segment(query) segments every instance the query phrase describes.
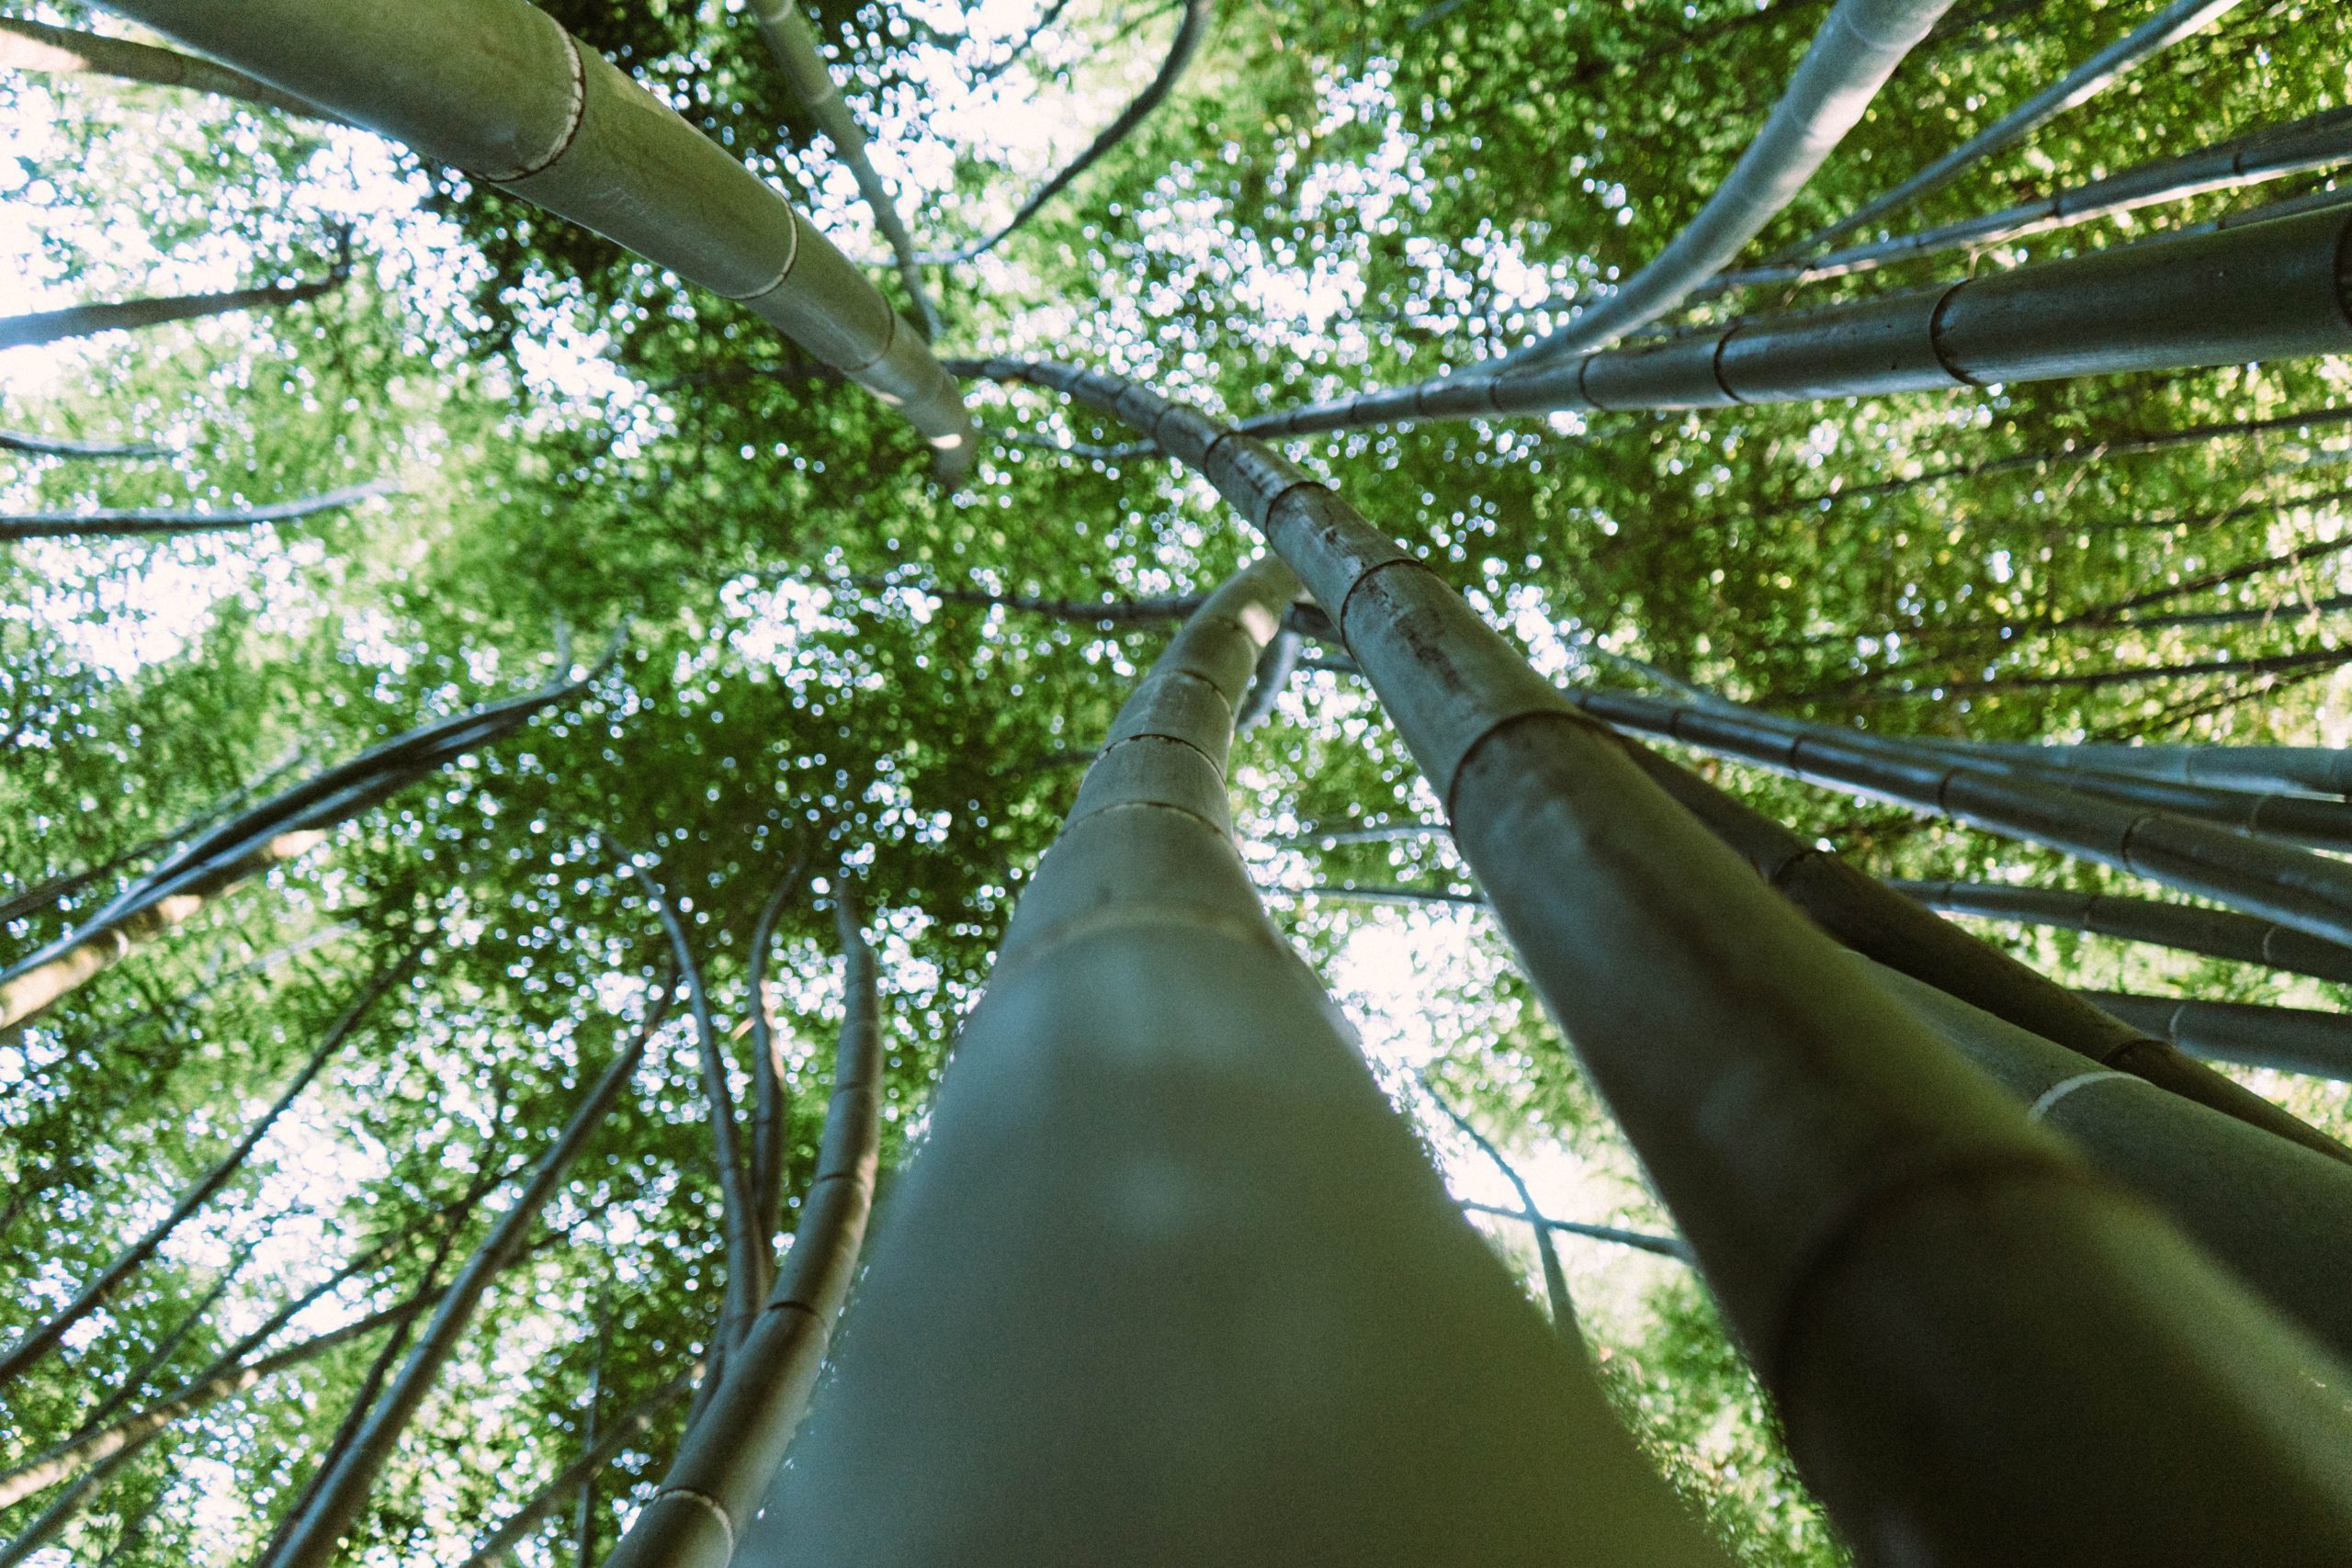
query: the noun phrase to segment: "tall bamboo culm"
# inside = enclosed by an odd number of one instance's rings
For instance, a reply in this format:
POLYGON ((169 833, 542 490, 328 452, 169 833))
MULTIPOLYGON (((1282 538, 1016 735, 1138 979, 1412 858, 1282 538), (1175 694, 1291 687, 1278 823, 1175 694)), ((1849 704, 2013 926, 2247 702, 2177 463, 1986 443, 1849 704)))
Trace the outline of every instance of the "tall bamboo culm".
POLYGON ((2320 1388, 2352 1375, 2229 1278, 2167 1223, 2088 1169, 1887 989, 1874 983, 1648 782, 1612 735, 1579 714, 1442 581, 1331 493, 1268 449, 1114 377, 1000 359, 986 373, 1054 387, 1142 427, 1262 528, 1325 607, 1426 773, 1522 960, 1648 1170, 1780 1410, 1798 1462, 1866 1562, 2267 1564, 2352 1554, 2352 1416, 2320 1388))
POLYGON ((2270 921, 2225 910, 2113 895, 2009 885, 1935 880, 1893 882, 1892 888, 1932 908, 1985 919, 2070 930, 2259 965, 2352 985, 2352 948, 2313 938, 2270 921))
POLYGON ((834 1325, 857 1269, 873 1199, 878 1157, 883 1044, 874 959, 845 871, 833 877, 836 924, 843 950, 844 1012, 822 1143, 793 1242, 764 1306, 741 1339, 729 1349, 714 1396, 690 1421, 681 1450, 654 1496, 639 1513, 607 1563, 609 1568, 724 1568, 731 1562, 806 1409, 834 1325))
POLYGON ((1723 1564, 1616 1423, 1591 1375, 1557 1340, 1449 1200, 1311 975, 1263 916, 1230 834, 1224 771, 1234 710, 1297 584, 1280 562, 1261 558, 1219 590, 1176 637, 1122 710, 1058 839, 1028 883, 984 997, 962 1032, 920 1151, 896 1185, 826 1387, 737 1557, 739 1564, 1067 1568, 1107 1562, 1428 1564, 1557 1562, 1723 1564))
POLYGON ((283 89, 576 222, 747 309, 899 411, 930 441, 944 479, 959 479, 971 461, 977 438, 957 390, 919 335, 905 325, 865 276, 775 191, 625 73, 523 0, 119 0, 107 7, 283 89))

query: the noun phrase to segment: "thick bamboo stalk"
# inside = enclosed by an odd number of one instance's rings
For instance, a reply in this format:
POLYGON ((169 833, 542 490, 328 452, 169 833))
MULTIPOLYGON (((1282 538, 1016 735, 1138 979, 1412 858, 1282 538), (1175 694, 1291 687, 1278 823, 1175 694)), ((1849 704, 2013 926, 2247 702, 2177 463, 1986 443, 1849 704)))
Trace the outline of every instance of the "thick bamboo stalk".
POLYGON ((1419 1079, 1426 1094, 1458 1130, 1467 1136, 1510 1184, 1521 1201, 1519 1215, 1533 1231, 1554 1330, 1563 1340, 1583 1353, 1586 1349, 1577 1318, 1545 1215, 1518 1169, 1481 1131, 1431 1086, 1425 1075, 1419 1079))
POLYGON ((1832 731, 1748 710, 1678 704, 1620 693, 1586 690, 1574 694, 1579 707, 1597 717, 1747 761, 1771 770, 2045 845, 2253 913, 2330 942, 2352 945, 2352 866, 2306 851, 2178 816, 2092 795, 2022 770, 2007 776, 1983 759, 1957 760, 1950 752, 1894 743, 1857 731, 1832 731))
MULTIPOLYGON (((144 443, 104 443, 48 436, 29 433, 0 430, 0 449, 30 455, 73 457, 136 459, 171 457, 170 449, 144 443)), ((0 17, 0 28, 6 28, 8 19, 0 17)))
POLYGON ((875 963, 845 872, 838 870, 832 879, 836 923, 843 950, 844 1014, 822 1142, 795 1238, 764 1308, 745 1335, 733 1342, 709 1405, 693 1419, 672 1468, 610 1560, 607 1568, 725 1568, 751 1522, 807 1407, 833 1326, 855 1274, 871 1207, 878 1159, 884 1051, 875 963))
POLYGON ((2352 207, 2337 206, 2211 233, 2161 237, 1830 308, 1753 315, 1653 346, 1615 348, 1542 367, 1466 369, 1445 378, 1263 413, 1238 426, 1246 434, 1279 436, 1437 418, 1487 418, 1569 412, 1708 408, 1887 394, 2301 357, 2352 350, 2352 323, 2337 258, 2352 228, 2352 207))
POLYGON ((523 1248, 530 1227, 569 1167, 622 1093, 667 1010, 667 995, 655 1001, 629 1040, 584 1096, 520 1190, 445 1292, 401 1370, 317 1489, 316 1496, 266 1562, 266 1568, 327 1568, 336 1558, 343 1535, 357 1518, 379 1472, 460 1339, 472 1313, 494 1278, 523 1248))
POLYGON ((40 344, 115 331, 126 331, 255 309, 276 309, 313 299, 341 285, 344 276, 340 269, 327 277, 297 284, 210 293, 131 299, 0 317, 0 349, 40 344))
POLYGON ((941 321, 918 265, 913 241, 890 193, 870 160, 865 135, 840 93, 838 85, 820 54, 816 37, 797 0, 752 0, 751 10, 797 101, 834 145, 835 151, 854 178, 892 254, 899 275, 923 321, 927 339, 938 336, 941 321))
POLYGON ((1421 763, 1506 931, 1677 1219, 1782 1414, 1793 1453, 1866 1562, 2122 1563, 2163 1558, 2213 1565, 2335 1559, 2352 1551, 2352 1416, 2314 1384, 2347 1375, 2145 1208, 2090 1173, 1986 1079, 1652 786, 1616 738, 1581 716, 1438 579, 1324 488, 1260 445, 1100 372, 995 360, 990 372, 1056 387, 1142 426, 1208 479, 1299 565, 1421 763), (2193 1444, 2201 1463, 2185 1472, 2176 1456, 2193 1444))
POLYGON ((128 81, 184 88, 302 117, 333 120, 337 118, 252 77, 209 61, 151 46, 11 17, 0 18, 0 69, 51 74, 100 75, 128 81))
POLYGON ((2352 162, 2352 109, 2336 108, 2261 130, 2181 155, 2152 162, 1986 214, 1884 239, 1831 250, 1808 259, 1724 272, 1693 299, 1736 288, 1787 284, 1842 276, 1955 250, 1994 245, 2138 209, 2352 162))
POLYGON ((1182 13, 1166 57, 1152 80, 1081 152, 1041 184, 1002 226, 983 238, 956 250, 922 256, 924 263, 952 265, 972 261, 989 253, 1027 223, 1057 196, 1129 136, 1170 95, 1208 35, 1215 17, 1215 0, 1182 0, 1182 13))
POLYGON ((303 498, 231 512, 212 512, 175 509, 96 509, 79 512, 41 512, 0 515, 0 540, 56 537, 116 537, 169 536, 249 528, 352 507, 368 499, 399 492, 396 481, 378 480, 303 498))
POLYGON ((247 1128, 243 1135, 183 1192, 168 1213, 124 1247, 64 1304, 40 1325, 25 1332, 0 1358, 0 1388, 5 1386, 59 1344, 67 1331, 88 1315, 188 1217, 198 1211, 234 1176, 280 1117, 316 1077, 376 1004, 409 975, 422 949, 413 947, 403 957, 384 966, 323 1035, 321 1042, 275 1100, 247 1128))
POLYGON ((2352 949, 2321 941, 2267 920, 2229 911, 2105 894, 2017 886, 1939 880, 1890 882, 1888 886, 1934 909, 2040 926, 2071 930, 2245 963, 2352 985, 2352 949))
POLYGON ((1545 362, 1597 349, 1672 310, 1784 209, 1863 114, 1906 54, 1928 35, 1952 0, 1838 0, 1756 137, 1702 209, 1666 248, 1610 294, 1545 337, 1501 357, 1498 366, 1545 362))
POLYGON ((2140 996, 2106 992, 2085 993, 2090 1001, 2139 1027, 2168 1039, 2186 1052, 2210 1059, 2340 1080, 2352 1080, 2352 1016, 2325 1010, 2140 996))
POLYGON ((944 478, 959 479, 974 456, 975 430, 953 382, 867 279, 779 194, 618 69, 524 0, 411 0, 393 7, 370 0, 108 0, 109 7, 252 74, 586 227, 690 281, 742 305, 900 412, 930 441, 944 478))
POLYGON ((1230 838, 1224 774, 1234 708, 1297 582, 1270 558, 1232 579, 1181 631, 1124 707, 1057 841, 1036 867, 938 1094, 922 1152, 899 1181, 825 1391, 735 1560, 740 1563, 1059 1567, 1110 1562, 1363 1565, 1499 1562, 1723 1563, 1619 1428, 1589 1370, 1565 1352, 1451 1201, 1362 1061, 1317 982, 1264 919, 1230 838))
POLYGON ((1839 237, 1945 186, 1982 161, 2025 140, 2044 124, 2093 97, 2156 54, 2201 31, 2235 6, 2239 0, 2172 0, 2144 22, 1903 182, 1770 258, 1778 263, 1815 253, 1839 237))
POLYGON ((461 1568, 489 1568, 510 1556, 539 1523, 571 1496, 581 1492, 616 1455, 646 1434, 654 1421, 692 1390, 702 1370, 699 1362, 645 1395, 614 1419, 601 1427, 583 1451, 483 1539, 461 1568))
POLYGON ((2342 1357, 2352 1359, 2352 1168, 2273 1138, 2240 1122, 2163 1092, 2135 1077, 2085 1067, 2075 1055, 1910 977, 1879 968, 1876 973, 1966 1055, 2029 1108, 2029 1116, 2061 1132, 2101 1171, 2148 1200, 2278 1309, 2342 1357))

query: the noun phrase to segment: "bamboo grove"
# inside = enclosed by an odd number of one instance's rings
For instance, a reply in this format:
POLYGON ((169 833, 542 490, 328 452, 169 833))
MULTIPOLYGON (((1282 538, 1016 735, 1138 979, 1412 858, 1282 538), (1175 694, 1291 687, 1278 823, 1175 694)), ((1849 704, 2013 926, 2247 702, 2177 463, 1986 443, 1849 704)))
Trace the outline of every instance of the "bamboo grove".
POLYGON ((0 17, 0 236, 16 276, 0 330, 0 1564, 773 1564, 926 1563, 2278 1564, 2352 1558, 2352 14, 2312 0, 1563 0, 1284 1, 39 0, 0 17))

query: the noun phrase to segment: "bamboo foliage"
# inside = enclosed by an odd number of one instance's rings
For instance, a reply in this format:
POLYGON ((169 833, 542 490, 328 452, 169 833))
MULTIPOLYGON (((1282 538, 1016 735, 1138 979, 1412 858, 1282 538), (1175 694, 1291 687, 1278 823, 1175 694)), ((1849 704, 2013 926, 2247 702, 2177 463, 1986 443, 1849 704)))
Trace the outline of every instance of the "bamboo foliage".
POLYGON ((184 88, 301 117, 332 120, 336 118, 255 79, 215 62, 155 47, 50 25, 22 17, 0 17, 0 69, 46 74, 99 75, 125 81, 184 88))
POLYGON ((1121 711, 1060 834, 1030 881, 937 1099, 922 1151, 899 1182, 829 1384, 736 1557, 740 1563, 1414 1562, 1576 1560, 1644 1564, 1723 1562, 1639 1458, 1582 1363, 1565 1354, 1450 1201, 1347 1038, 1320 987, 1264 919, 1230 838, 1223 773, 1235 708, 1297 581, 1278 561, 1260 559, 1220 588, 1174 638, 1121 711))
POLYGON ((369 0, 109 0, 109 7, 286 90, 587 227, 690 281, 736 301, 901 412, 931 444, 943 478, 955 481, 967 469, 977 441, 956 389, 923 344, 851 262, 783 197, 621 71, 524 0, 414 0, 392 8, 369 0))
POLYGON ((1624 333, 1667 314, 1725 264, 1789 204, 1861 116, 1899 64, 1938 22, 1951 0, 1839 0, 1821 28, 1762 128, 1702 209, 1666 248, 1621 286, 1560 329, 1498 360, 1498 365, 1538 363, 1603 347, 1624 333))
POLYGON ((1783 1417, 1792 1452, 1866 1561, 2125 1562, 2158 1556, 2221 1564, 2333 1559, 2352 1550, 2352 1425, 2314 1385, 2344 1377, 2324 1351, 2249 1297, 2166 1224, 2089 1172, 1890 991, 1872 982, 1650 783, 1615 739, 1577 711, 1436 577, 1324 488, 1262 446, 1114 377, 1020 361, 990 361, 989 374, 1052 386, 1142 427, 1207 478, 1292 560, 1376 689, 1428 778, 1523 963, 1675 1215, 1783 1417), (2202 1462, 2188 1474, 2170 1457, 2191 1443, 2202 1462))
POLYGON ((684 1444, 664 1480, 608 1562, 608 1568, 727 1568, 800 1421, 854 1274, 873 1201, 878 1158, 883 1049, 875 963, 845 872, 832 879, 836 924, 843 950, 844 1014, 822 1142, 794 1241, 765 1305, 746 1333, 733 1341, 710 1404, 691 1420, 684 1444))
POLYGON ((2336 258, 2352 229, 2352 208, 2337 197, 2328 206, 2208 233, 2168 235, 1848 304, 1746 316, 1653 345, 1615 348, 1542 366, 1473 367, 1446 377, 1260 414, 1239 423, 1243 434, 1281 436, 1430 419, 1513 416, 1570 412, 1697 409, 1962 389, 1984 385, 2286 359, 2352 350, 2352 319, 2336 258))

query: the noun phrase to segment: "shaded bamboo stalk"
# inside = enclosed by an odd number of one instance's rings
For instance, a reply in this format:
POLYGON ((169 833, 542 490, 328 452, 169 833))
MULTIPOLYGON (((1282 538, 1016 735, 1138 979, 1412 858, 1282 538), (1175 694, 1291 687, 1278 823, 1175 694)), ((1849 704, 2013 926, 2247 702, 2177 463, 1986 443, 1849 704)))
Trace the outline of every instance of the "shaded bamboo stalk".
POLYGON ((780 195, 636 82, 525 0, 417 0, 391 8, 371 0, 107 0, 108 6, 172 38, 571 220, 745 308, 902 413, 930 443, 944 479, 959 479, 975 454, 974 428, 958 392, 922 342, 852 263, 780 195))
POLYGON ((1250 686, 1235 716, 1236 736, 1246 734, 1272 715, 1304 654, 1304 637, 1285 623, 1261 651, 1250 686))
MULTIPOLYGON (((29 433, 0 430, 0 450, 14 451, 34 456, 71 457, 134 459, 165 457, 172 455, 170 449, 144 443, 104 443, 42 435, 29 433)), ((4 30, 11 19, 0 17, 0 30, 4 30)))
POLYGON ((1996 211, 1896 236, 1828 251, 1811 258, 1725 272, 1690 296, 1694 300, 1730 288, 1793 283, 1848 275, 1958 249, 1990 246, 2138 209, 2352 162, 2352 109, 2338 108, 2269 127, 2176 157, 2158 160, 1996 211))
POLYGON ((2076 1055, 1906 976, 1874 969, 1949 1041, 2028 1107, 2029 1117, 2063 1132, 2094 1167, 2149 1200, 2278 1310, 2340 1356, 2352 1358, 2352 1295, 2343 1285, 2352 1275, 2352 1170, 2217 1112, 2165 1093, 2135 1077, 2085 1067, 2076 1055))
POLYGON ((60 1309, 17 1339, 0 1358, 0 1386, 4 1386, 56 1347, 74 1325, 87 1316, 186 1220, 220 1190, 240 1169, 277 1121, 310 1085, 379 1001, 410 975, 422 949, 413 946, 403 957, 384 966, 326 1032, 318 1045, 277 1098, 226 1152, 183 1191, 170 1211, 141 1235, 126 1246, 60 1309))
POLYGON ((600 834, 618 852, 622 869, 635 881, 654 910, 670 947, 673 964, 685 984, 695 1033, 721 1204, 727 1269, 718 1342, 730 1348, 747 1329, 757 1302, 763 1244, 755 1241, 753 1226, 757 1205, 748 1182, 723 1044, 710 1010, 707 982, 684 925, 663 886, 639 863, 638 856, 600 834))
POLYGON ((878 1159, 883 1049, 875 963, 845 872, 836 870, 832 882, 836 924, 843 952, 844 1015, 820 1149, 793 1242, 764 1307, 747 1333, 733 1343, 707 1408, 695 1416, 664 1480, 608 1562, 608 1568, 727 1568, 802 1419, 832 1331, 855 1274, 872 1203, 878 1159))
POLYGON ((227 1292, 259 1245, 257 1241, 242 1246, 201 1297, 190 1305, 139 1366, 135 1368, 79 1422, 68 1438, 82 1437, 105 1426, 117 1412, 149 1388, 187 1340, 227 1292))
POLYGON ((752 1026, 753 1058, 753 1110, 749 1187, 752 1232, 759 1264, 758 1294, 763 1300, 773 1280, 775 1238, 781 1223, 786 1134, 785 1079, 786 1068, 775 1033, 766 994, 766 978, 773 953, 775 930, 788 899, 801 886, 807 863, 806 846, 797 849, 790 867, 778 879, 763 905, 752 933, 746 979, 747 1005, 752 1026))
POLYGON ((1698 214, 1662 251, 1611 293, 1591 305, 1565 326, 1495 361, 1497 366, 1538 363, 1597 349, 1674 310, 1784 209, 1863 114, 1902 61, 1940 18, 1952 0, 1838 0, 1758 134, 1698 214))
POLYGON ((2263 966, 2352 985, 2352 949, 2321 941, 2263 919, 2229 911, 2105 894, 2017 886, 1939 880, 1889 882, 1888 886, 1935 909, 2040 926, 2072 930, 2263 966))
POLYGON ((45 74, 97 75, 130 82, 184 88, 301 117, 335 121, 337 118, 254 78, 213 62, 152 46, 57 27, 22 17, 0 17, 0 68, 45 74))
POLYGON ((865 135, 840 93, 838 84, 821 58, 815 35, 797 0, 752 0, 751 11, 796 100, 833 144, 837 155, 850 171, 894 257, 899 276, 918 310, 928 338, 936 338, 942 324, 918 265, 913 242, 893 197, 870 160, 865 135))
POLYGON ((2346 1377, 2326 1352, 2268 1311, 2136 1200, 2093 1175, 1902 1002, 1869 978, 1645 777, 1620 739, 1581 715, 1436 576, 1289 462, 1187 410, 1101 372, 1001 359, 989 373, 1049 385, 1146 428, 1263 529, 1329 611, 1427 775, 1520 957, 1634 1145, 1781 1413, 1792 1453, 1864 1561, 2126 1562, 2151 1554, 2234 1565, 2352 1553, 2352 1417, 2312 1382, 2346 1377), (2188 1443, 2231 1473, 2186 1472, 2168 1458, 2188 1443))
POLYGON ((643 1437, 653 1422, 693 1390, 703 1368, 699 1361, 650 1393, 598 1429, 594 1438, 573 1461, 560 1472, 481 1541, 461 1568, 488 1568, 510 1557, 541 1521, 560 1508, 567 1498, 579 1495, 620 1451, 643 1437))
POLYGON ((2201 31, 2235 6, 2239 0, 2172 0, 2144 22, 1911 176, 1770 258, 1781 263, 1819 251, 1839 237, 1945 186, 1981 162, 2026 140, 2043 125, 2093 97, 2160 52, 2201 31))
POLYGON ((1151 81, 1082 152, 1040 185, 1003 225, 984 237, 955 250, 922 256, 923 263, 952 265, 972 261, 989 253, 1027 223, 1057 196, 1136 130, 1173 91, 1209 33, 1215 16, 1214 0, 1182 0, 1182 13, 1163 62, 1151 81))
POLYGON ((1458 1213, 1308 971, 1264 918, 1231 839, 1224 773, 1235 707, 1298 583, 1270 558, 1243 570, 1187 622, 1122 709, 1058 838, 1031 878, 940 1088, 922 1152, 899 1179, 824 1392, 737 1555, 742 1564, 1187 1562, 1227 1565, 1541 1562, 1573 1549, 1592 1562, 1721 1565, 1725 1560, 1645 1465, 1585 1366, 1564 1351, 1487 1246, 1458 1213))
MULTIPOLYGON (((1688 1264, 1692 1261, 1688 1247, 1678 1238, 1616 1227, 1538 1215, 1532 1223, 1545 1231, 1611 1243, 1688 1264)), ((1464 1200, 1459 1206, 1466 1211, 1520 1220, 1528 1218, 1521 1210, 1464 1200)))
POLYGON ((2352 1080, 2352 1017, 2326 1010, 2130 995, 2111 992, 2087 992, 2088 1000, 2199 1057, 2337 1080, 2352 1080))
POLYGON ((2352 207, 2340 205, 2209 233, 2158 236, 2067 258, 1819 309, 1754 314, 1657 344, 1611 349, 1542 366, 1471 368, 1421 382, 1265 412, 1238 425, 1245 434, 1282 436, 1429 419, 1503 417, 1575 412, 1711 408, 1889 394, 2292 358, 2352 350, 2352 320, 2335 259, 2352 228, 2352 207), (2213 276, 2233 277, 2233 289, 2213 291, 2213 276))
POLYGON ((353 507, 367 500, 400 492, 396 480, 378 480, 293 500, 229 512, 211 512, 175 509, 95 509, 78 512, 40 512, 0 515, 0 539, 69 537, 118 537, 171 536, 251 528, 353 507))
POLYGON ((446 1291, 399 1374, 317 1487, 315 1495, 266 1564, 266 1568, 324 1568, 335 1559, 342 1537, 358 1517, 378 1474, 458 1343, 474 1310, 497 1273, 514 1261, 524 1247, 529 1229, 571 1163, 619 1098, 668 1010, 667 990, 653 1000, 627 1043, 581 1101, 507 1208, 446 1291))
POLYGON ((1476 1126, 1431 1085, 1425 1074, 1417 1078, 1428 1097, 1458 1130, 1467 1136, 1510 1184, 1520 1200, 1520 1217, 1531 1227, 1535 1240, 1554 1330, 1564 1341, 1582 1352, 1587 1351, 1573 1303, 1553 1239, 1553 1231, 1529 1187, 1513 1164, 1476 1126))
POLYGON ((126 331, 245 310, 277 309, 314 299, 340 286, 345 275, 340 267, 323 278, 300 283, 210 293, 140 299, 0 317, 0 349, 42 344, 113 331, 126 331))
POLYGON ((2140 777, 2249 792, 2352 796, 2352 750, 2334 748, 2143 743, 2038 744, 1981 741, 1971 743, 1980 751, 2015 757, 2071 776, 2098 774, 2140 777))
POLYGON ((349 819, 473 749, 509 735, 537 712, 580 691, 617 656, 618 643, 604 661, 577 682, 566 675, 534 693, 486 705, 415 728, 310 777, 206 834, 137 879, 71 931, 0 970, 0 1029, 28 1021, 153 938, 180 925, 221 894, 322 842, 327 829, 349 819))

